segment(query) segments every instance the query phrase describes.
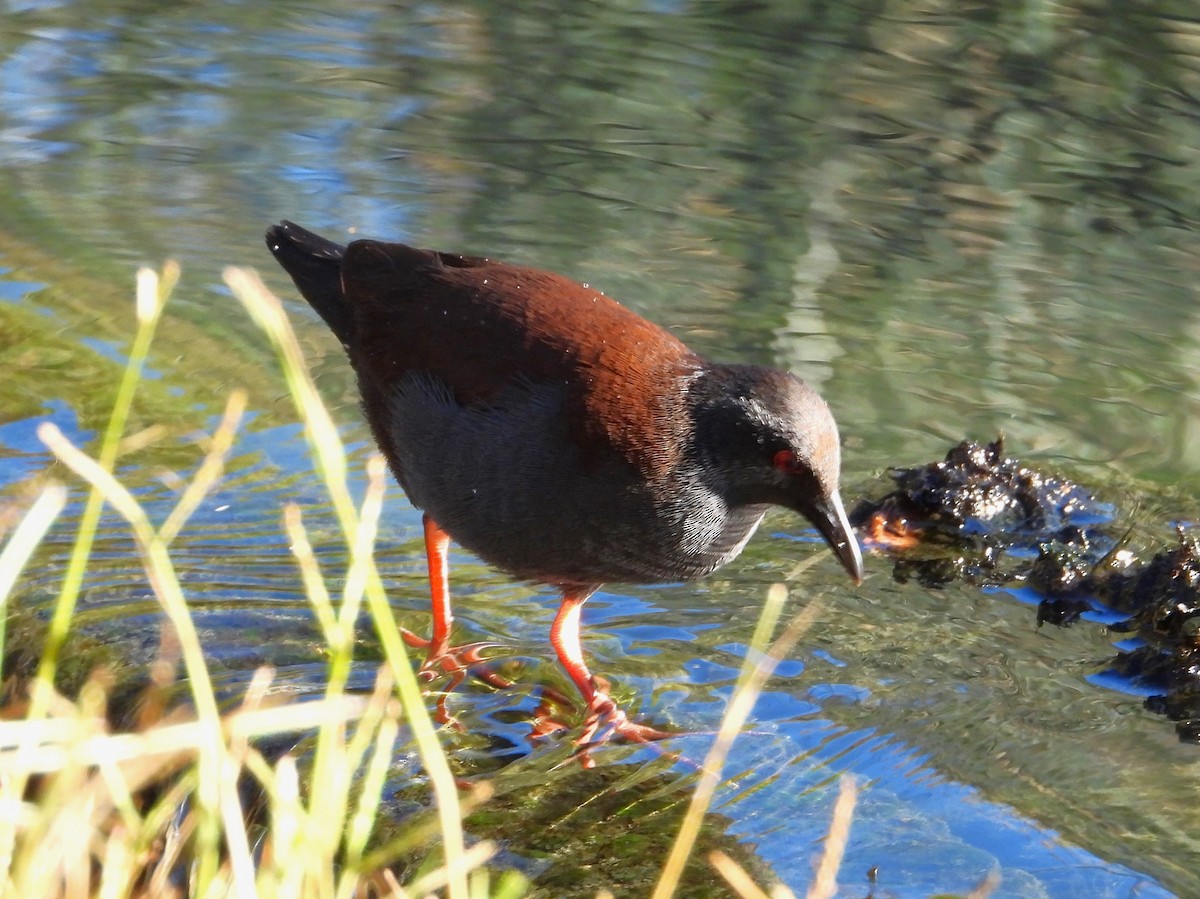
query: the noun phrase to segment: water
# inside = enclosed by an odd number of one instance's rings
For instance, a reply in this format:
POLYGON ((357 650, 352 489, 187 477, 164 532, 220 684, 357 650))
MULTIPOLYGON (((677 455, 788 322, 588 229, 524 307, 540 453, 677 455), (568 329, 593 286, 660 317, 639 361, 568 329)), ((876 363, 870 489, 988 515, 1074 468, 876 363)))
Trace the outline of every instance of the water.
MULTIPOLYGON (((361 233, 536 264, 598 286, 715 357, 788 366, 820 386, 845 436, 845 497, 880 491, 884 469, 938 459, 954 441, 1005 434, 1010 452, 1090 487, 1151 547, 1170 542, 1170 522, 1197 517, 1200 323, 1196 315, 1200 23, 1187 3, 1097 8, 1039 4, 747 3, 357 5, 332 11, 283 2, 147 8, 130 2, 10 4, 0 28, 0 487, 16 501, 49 462, 32 433, 46 419, 86 444, 103 424, 131 329, 134 266, 176 257, 185 276, 155 349, 130 430, 161 425, 160 437, 123 459, 123 478, 162 516, 232 388, 248 388, 253 416, 225 481, 178 543, 176 556, 221 686, 233 696, 263 660, 298 691, 319 685, 321 663, 279 522, 282 502, 302 502, 311 526, 334 532, 266 344, 219 282, 223 265, 255 265, 287 299, 321 387, 361 464, 370 448, 341 351, 264 252, 264 226, 284 216, 333 236, 361 233)), ((802 889, 843 771, 864 785, 842 879, 848 896, 867 894, 866 869, 878 866, 877 896, 964 892, 998 866, 1005 896, 1200 894, 1200 753, 1103 676, 1116 638, 1095 621, 1038 630, 1033 610, 1007 593, 893 583, 886 560, 869 558, 867 584, 854 590, 830 559, 792 583, 793 604, 820 597, 820 619, 772 683, 736 751, 711 831, 802 889)), ((801 522, 777 513, 740 561, 699 584, 661 588, 613 585, 585 608, 588 653, 627 707, 651 722, 702 731, 715 726, 767 588, 811 552, 801 522)), ((500 695, 472 686, 450 698, 469 734, 446 737, 499 778, 501 798, 528 813, 542 783, 574 809, 603 782, 550 767, 556 748, 526 741, 541 687, 568 688, 545 641, 556 599, 458 555, 452 569, 461 636, 495 641, 520 686, 500 695)), ((115 518, 105 532, 82 614, 87 633, 135 667, 156 650, 158 617, 115 518)), ((398 616, 417 631, 426 627, 419 515, 391 490, 381 562, 398 616)), ((568 812, 537 848, 506 832, 515 865, 559 847, 558 860, 532 867, 550 885, 570 859, 568 812)), ((53 593, 68 536, 56 532, 21 600, 35 609, 53 593)), ((646 750, 601 754, 621 778, 639 771, 662 792, 677 780, 646 750)), ((659 819, 613 813, 585 825, 636 838, 659 819)), ((670 744, 697 759, 709 739, 696 734, 670 744)), ((621 882, 610 858, 595 884, 621 882)))

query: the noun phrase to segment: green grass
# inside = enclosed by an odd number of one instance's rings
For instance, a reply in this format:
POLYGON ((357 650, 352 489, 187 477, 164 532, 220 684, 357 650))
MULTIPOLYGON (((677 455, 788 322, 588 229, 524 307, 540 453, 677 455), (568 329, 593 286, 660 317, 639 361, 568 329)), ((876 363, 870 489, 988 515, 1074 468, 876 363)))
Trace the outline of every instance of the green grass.
MULTIPOLYGON (((320 701, 269 703, 270 669, 259 670, 238 709, 220 714, 203 652, 170 553, 171 542, 221 475, 246 404, 243 393, 233 393, 205 458, 164 521, 156 526, 136 499, 112 474, 126 421, 162 311, 179 273, 170 265, 163 277, 144 269, 137 276, 137 329, 112 415, 93 459, 50 424, 38 433, 59 461, 87 485, 88 492, 38 667, 23 715, 0 730, 0 830, 0 872, 5 896, 135 896, 142 895, 347 897, 373 895, 422 895, 441 888, 451 897, 518 895, 524 886, 514 874, 491 879, 483 867, 496 848, 486 842, 465 848, 458 792, 384 596, 372 555, 386 472, 380 459, 369 463, 369 488, 360 507, 350 500, 345 452, 309 378, 281 306, 249 272, 229 271, 229 285, 274 344, 349 551, 349 570, 338 596, 333 596, 319 570, 297 507, 285 509, 285 522, 304 586, 327 645, 327 687, 320 701), (106 679, 99 673, 71 701, 54 691, 62 648, 66 644, 102 508, 107 505, 121 514, 135 539, 140 561, 171 630, 161 655, 167 681, 180 661, 188 697, 177 712, 132 733, 111 733, 106 725, 106 679), (435 858, 415 884, 397 885, 388 868, 400 849, 372 843, 384 780, 402 729, 412 737, 431 787, 436 815, 435 858), (347 692, 355 620, 366 606, 386 654, 373 695, 366 697, 347 692), (255 744, 285 734, 311 734, 302 783, 295 756, 268 761, 255 744), (265 825, 244 809, 239 782, 248 778, 267 806, 265 825)), ((6 604, 36 546, 65 505, 64 488, 49 485, 31 507, 0 555, 0 600, 6 604)))
MULTIPOLYGON (((484 840, 467 846, 462 821, 489 793, 486 784, 461 797, 388 604, 373 557, 386 470, 379 456, 368 462, 368 489, 360 505, 353 502, 347 484, 347 456, 309 375, 282 306, 250 271, 230 269, 225 280, 273 345, 341 529, 350 560, 335 592, 317 563, 299 507, 288 505, 283 517, 298 573, 327 646, 326 690, 318 700, 278 700, 270 691, 273 672, 260 668, 237 708, 222 712, 169 550, 204 497, 220 480, 247 403, 243 393, 232 394, 204 458, 168 516, 158 525, 113 474, 127 419, 157 326, 179 272, 169 265, 162 276, 145 269, 137 277, 137 329, 112 415, 93 459, 48 423, 38 433, 57 459, 84 484, 88 492, 27 701, 11 700, 0 726, 0 895, 26 897, 301 897, 313 899, 440 894, 455 899, 520 897, 530 886, 515 872, 488 870, 497 846, 484 840), (71 699, 54 688, 103 507, 119 512, 134 537, 141 564, 168 623, 135 730, 114 733, 106 716, 110 678, 98 670, 71 699), (402 736, 414 744, 431 791, 432 812, 396 836, 380 837, 379 816, 387 774, 402 736), (348 692, 356 622, 365 608, 384 651, 371 695, 348 692), (303 751, 269 757, 257 748, 281 737, 302 738, 303 751), (397 859, 411 860, 415 850, 427 853, 408 883, 399 883, 397 859), (166 700, 180 666, 186 688, 183 702, 166 700), (259 798, 252 809, 243 805, 247 795, 259 798)), ((673 897, 720 779, 724 760, 770 673, 814 619, 818 605, 812 602, 771 642, 787 593, 779 585, 772 590, 717 737, 703 764, 682 825, 653 892, 654 899, 673 897)), ((0 552, 0 599, 7 617, 21 574, 66 504, 66 488, 51 483, 36 497, 0 552)), ((809 897, 832 896, 855 793, 847 782, 809 897)), ((766 894, 728 857, 716 852, 710 861, 737 896, 791 896, 782 886, 766 894)))

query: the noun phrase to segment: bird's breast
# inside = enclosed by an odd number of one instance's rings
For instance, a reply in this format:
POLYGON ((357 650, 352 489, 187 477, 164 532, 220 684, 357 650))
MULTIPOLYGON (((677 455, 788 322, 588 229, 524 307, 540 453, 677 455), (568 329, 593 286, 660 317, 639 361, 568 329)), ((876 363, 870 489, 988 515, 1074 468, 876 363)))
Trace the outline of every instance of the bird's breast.
POLYGON ((562 384, 511 383, 485 404, 461 405, 447 385, 426 374, 409 372, 393 384, 387 395, 376 399, 386 407, 370 417, 378 441, 413 504, 430 514, 456 541, 491 563, 519 577, 555 584, 593 585, 611 581, 660 582, 683 580, 709 573, 738 554, 762 518, 764 507, 729 508, 721 499, 685 473, 670 471, 651 481, 625 458, 600 456, 579 445, 565 409, 572 396, 562 384))

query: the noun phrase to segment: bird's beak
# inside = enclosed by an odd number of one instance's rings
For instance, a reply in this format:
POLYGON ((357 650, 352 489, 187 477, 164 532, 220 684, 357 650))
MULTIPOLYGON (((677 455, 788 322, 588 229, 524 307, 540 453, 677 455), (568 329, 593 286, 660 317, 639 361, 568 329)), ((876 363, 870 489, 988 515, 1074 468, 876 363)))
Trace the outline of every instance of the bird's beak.
POLYGON ((828 543, 839 561, 854 580, 856 585, 861 584, 863 573, 863 563, 859 546, 848 519, 838 492, 834 491, 829 497, 814 504, 804 511, 806 515, 828 543))

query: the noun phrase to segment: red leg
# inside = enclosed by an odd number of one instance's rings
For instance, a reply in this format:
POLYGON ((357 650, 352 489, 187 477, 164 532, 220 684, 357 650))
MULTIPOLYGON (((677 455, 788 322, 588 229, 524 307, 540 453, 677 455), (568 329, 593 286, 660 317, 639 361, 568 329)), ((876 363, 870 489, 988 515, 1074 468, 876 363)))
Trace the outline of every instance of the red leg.
POLYGON ((429 649, 431 655, 444 652, 448 648, 450 631, 453 620, 449 588, 449 570, 448 555, 450 536, 427 514, 423 514, 424 539, 426 551, 428 576, 430 584, 433 625, 432 637, 429 649))
MULTIPOLYGON (((447 693, 459 685, 472 666, 479 666, 474 673, 482 680, 494 687, 502 689, 512 686, 512 682, 490 671, 479 663, 484 661, 479 653, 490 644, 478 643, 455 647, 450 647, 450 635, 453 619, 449 587, 448 552, 450 537, 428 514, 423 514, 424 537, 431 594, 432 638, 427 640, 405 629, 401 629, 401 635, 410 646, 427 649, 426 659, 421 667, 420 677, 427 682, 433 680, 439 670, 451 675, 447 693)), ((439 716, 445 723, 450 717, 444 707, 444 697, 439 702, 439 716)))
POLYGON ((580 617, 583 605, 594 589, 564 592, 563 599, 551 629, 551 640, 560 662, 579 690, 587 705, 588 713, 584 723, 584 730, 576 742, 581 748, 581 759, 584 767, 591 767, 594 763, 587 754, 587 747, 594 742, 603 742, 612 735, 638 742, 662 739, 672 734, 631 722, 607 694, 605 686, 601 686, 589 670, 583 655, 580 637, 580 617), (595 739, 604 725, 608 728, 607 732, 595 739))

